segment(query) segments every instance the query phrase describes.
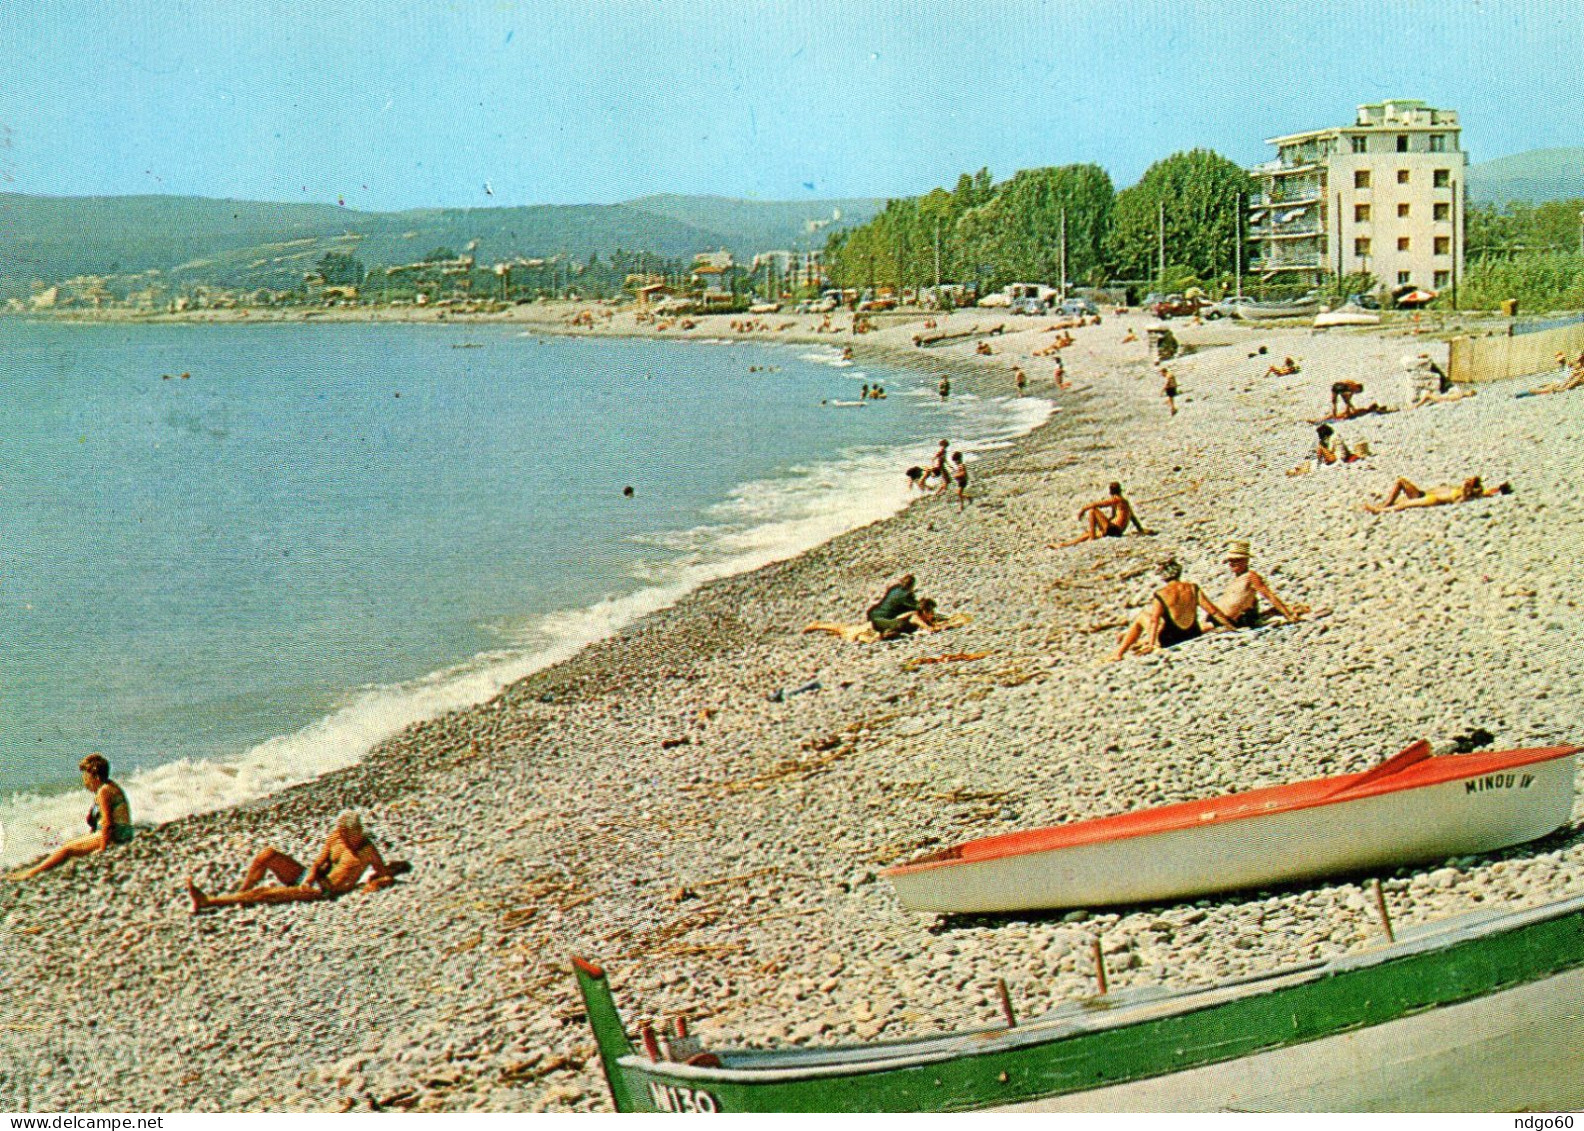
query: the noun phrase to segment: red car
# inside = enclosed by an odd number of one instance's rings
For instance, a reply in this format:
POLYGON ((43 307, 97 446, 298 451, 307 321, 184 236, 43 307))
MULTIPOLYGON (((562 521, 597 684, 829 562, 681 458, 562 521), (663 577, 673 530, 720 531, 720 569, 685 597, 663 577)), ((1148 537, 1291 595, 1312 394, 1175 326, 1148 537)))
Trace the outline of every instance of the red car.
POLYGON ((1179 295, 1171 295, 1150 305, 1150 311, 1153 316, 1163 320, 1178 316, 1191 316, 1197 314, 1203 306, 1208 305, 1197 298, 1192 298, 1179 295))

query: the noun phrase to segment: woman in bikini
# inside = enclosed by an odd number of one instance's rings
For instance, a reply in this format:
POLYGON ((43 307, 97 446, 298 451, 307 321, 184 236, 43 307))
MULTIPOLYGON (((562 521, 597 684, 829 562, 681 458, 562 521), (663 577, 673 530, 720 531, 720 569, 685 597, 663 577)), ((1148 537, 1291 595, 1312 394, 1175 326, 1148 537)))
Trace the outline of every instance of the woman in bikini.
POLYGON ((26 880, 59 866, 68 860, 108 849, 112 845, 127 844, 133 836, 128 800, 122 788, 111 779, 109 763, 101 754, 93 753, 84 758, 79 765, 84 787, 94 794, 94 801, 86 818, 91 833, 63 844, 42 861, 29 868, 13 872, 9 878, 15 880, 26 880))
POLYGON ((1235 628, 1233 622, 1214 605, 1197 585, 1181 580, 1182 567, 1174 558, 1168 558, 1157 567, 1159 575, 1165 583, 1152 597, 1150 602, 1119 639, 1119 647, 1109 660, 1117 663, 1145 637, 1147 641, 1137 649, 1142 654, 1157 648, 1167 648, 1198 637, 1204 633, 1197 618, 1199 609, 1226 628, 1235 628))
POLYGON ((1404 478, 1399 478, 1382 504, 1364 503, 1364 509, 1373 515, 1413 508, 1446 505, 1512 493, 1511 485, 1505 482, 1494 488, 1485 488, 1479 476, 1473 476, 1458 484, 1443 484, 1424 490, 1404 478))

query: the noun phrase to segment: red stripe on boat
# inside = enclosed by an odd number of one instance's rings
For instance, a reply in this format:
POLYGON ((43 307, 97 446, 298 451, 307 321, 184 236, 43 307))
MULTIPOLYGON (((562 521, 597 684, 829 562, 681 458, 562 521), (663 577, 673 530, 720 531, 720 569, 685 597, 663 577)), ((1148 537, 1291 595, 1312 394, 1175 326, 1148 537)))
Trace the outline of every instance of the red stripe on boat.
POLYGON ((1563 746, 1436 756, 1417 761, 1398 771, 1366 781, 1379 767, 1353 774, 1313 779, 1269 788, 1130 812, 1067 824, 1004 834, 970 841, 883 871, 888 876, 960 863, 992 859, 1157 834, 1333 804, 1501 773, 1575 754, 1583 747, 1563 746))

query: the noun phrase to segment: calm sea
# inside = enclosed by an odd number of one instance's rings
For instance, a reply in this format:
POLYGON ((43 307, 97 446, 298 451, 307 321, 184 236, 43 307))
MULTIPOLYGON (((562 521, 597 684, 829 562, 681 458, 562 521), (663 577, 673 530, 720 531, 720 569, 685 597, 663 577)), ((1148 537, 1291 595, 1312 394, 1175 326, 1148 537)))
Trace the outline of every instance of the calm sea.
POLYGON ((87 751, 103 751, 131 793, 137 820, 158 822, 259 796, 356 761, 373 744, 417 719, 479 700, 703 582, 787 556, 898 509, 908 499, 900 469, 923 458, 940 435, 979 449, 1031 428, 1048 412, 1046 401, 955 397, 943 405, 922 375, 842 363, 835 348, 551 338, 506 328, 387 325, 62 325, 0 319, 0 611, 7 643, 0 651, 0 860, 15 860, 83 827, 75 764, 87 751), (880 381, 890 399, 848 408, 862 383, 880 381))

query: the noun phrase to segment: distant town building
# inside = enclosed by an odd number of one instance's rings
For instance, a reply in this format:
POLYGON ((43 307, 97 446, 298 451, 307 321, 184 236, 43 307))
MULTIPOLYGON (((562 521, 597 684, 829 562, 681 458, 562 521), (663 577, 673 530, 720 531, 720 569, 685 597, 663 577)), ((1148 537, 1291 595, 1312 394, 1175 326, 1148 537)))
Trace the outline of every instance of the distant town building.
POLYGON ((1454 287, 1462 274, 1464 251, 1464 186, 1467 157, 1461 149, 1457 112, 1432 108, 1417 100, 1393 100, 1359 106, 1355 124, 1266 139, 1277 149, 1277 159, 1249 170, 1260 184, 1248 208, 1249 268, 1269 279, 1285 276, 1315 283, 1325 274, 1369 273, 1391 291, 1408 285, 1439 291, 1454 287))

